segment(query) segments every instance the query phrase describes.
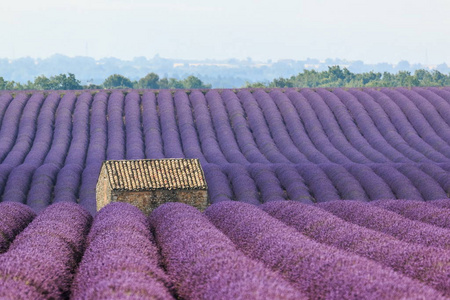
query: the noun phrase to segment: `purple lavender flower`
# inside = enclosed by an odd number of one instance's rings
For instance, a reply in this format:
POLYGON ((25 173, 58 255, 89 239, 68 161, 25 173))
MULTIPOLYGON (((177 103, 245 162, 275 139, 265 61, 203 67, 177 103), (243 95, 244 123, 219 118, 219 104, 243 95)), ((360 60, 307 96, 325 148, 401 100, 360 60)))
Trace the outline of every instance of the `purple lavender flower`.
POLYGON ((153 211, 149 218, 155 237, 163 258, 163 262, 169 275, 176 281, 176 291, 182 298, 197 299, 306 299, 306 297, 299 293, 276 273, 266 268, 260 263, 250 259, 237 249, 235 245, 223 234, 208 221, 199 211, 192 207, 181 203, 166 203, 153 211))
POLYGON ((439 208, 422 201, 402 200, 380 200, 376 201, 372 201, 371 204, 397 213, 407 218, 431 224, 437 226, 445 228, 450 229, 450 210, 443 208, 439 208))
POLYGON ((293 227, 303 234, 319 242, 372 259, 383 265, 387 266, 410 277, 417 279, 444 293, 446 296, 450 296, 450 261, 450 251, 437 248, 403 242, 389 235, 347 222, 326 211, 312 205, 306 205, 290 201, 278 201, 262 205, 261 208, 272 216, 293 227))
POLYGON ((450 249, 450 230, 417 221, 410 220, 391 211, 358 201, 352 201, 334 201, 316 204, 317 206, 330 212, 344 220, 364 227, 388 234, 406 242, 420 244, 427 246, 432 246, 446 249, 450 249))
POLYGON ((11 243, 18 234, 25 229, 28 224, 32 221, 36 214, 27 206, 23 204, 14 202, 2 202, 0 205, 0 253, 5 252, 9 247, 11 243))
POLYGON ((299 289, 308 294, 309 299, 373 299, 426 298, 442 298, 439 293, 425 285, 400 274, 373 261, 314 241, 306 237, 293 228, 288 226, 277 220, 255 206, 244 203, 231 201, 227 201, 209 206, 205 213, 212 223, 224 233, 236 244, 238 248, 251 258, 259 260, 272 269, 279 272, 299 289))
POLYGON ((131 298, 138 299, 172 299, 170 279, 159 266, 159 255, 148 226, 147 218, 139 209, 127 203, 115 202, 103 208, 96 216, 87 239, 87 247, 73 283, 72 291, 73 291, 72 299, 126 299, 131 298))
POLYGON ((18 295, 24 291, 30 295, 41 294, 38 298, 55 299, 64 298, 68 296, 74 273, 80 258, 84 250, 84 240, 90 226, 91 216, 78 205, 66 202, 68 203, 60 203, 50 206, 32 221, 24 231, 17 236, 7 252, 0 256, 0 297, 10 295, 15 291, 11 290, 15 288, 18 295))
POLYGON ((427 202, 430 204, 434 206, 440 207, 441 208, 450 209, 450 199, 440 199, 438 200, 434 200, 427 202))

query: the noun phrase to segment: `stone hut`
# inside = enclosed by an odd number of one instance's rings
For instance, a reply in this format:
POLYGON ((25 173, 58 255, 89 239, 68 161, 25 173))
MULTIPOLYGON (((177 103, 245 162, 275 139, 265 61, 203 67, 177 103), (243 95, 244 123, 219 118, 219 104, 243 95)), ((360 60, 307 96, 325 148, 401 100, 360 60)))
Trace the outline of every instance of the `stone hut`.
POLYGON ((97 211, 108 204, 117 201, 129 203, 137 207, 147 214, 160 205, 166 202, 181 202, 195 207, 203 211, 208 205, 207 185, 204 174, 198 159, 149 159, 145 160, 113 160, 105 161, 102 166, 96 188, 97 211))

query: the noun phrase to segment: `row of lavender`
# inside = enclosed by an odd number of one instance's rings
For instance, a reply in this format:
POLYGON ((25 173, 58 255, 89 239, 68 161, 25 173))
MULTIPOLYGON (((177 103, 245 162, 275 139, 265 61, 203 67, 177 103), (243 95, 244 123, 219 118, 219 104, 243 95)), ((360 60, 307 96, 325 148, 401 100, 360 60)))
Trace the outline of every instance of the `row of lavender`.
POLYGON ((238 164, 227 164, 220 166, 213 164, 207 164, 203 165, 209 188, 211 202, 215 203, 230 199, 255 204, 265 203, 276 200, 293 200, 308 203, 325 202, 339 199, 371 201, 381 199, 397 199, 430 200, 449 198, 450 188, 450 164, 403 164, 349 164, 345 165, 333 164, 252 164, 245 166, 238 164))
POLYGON ((446 89, 428 88, 404 89, 378 89, 293 90, 241 90, 237 92, 212 90, 207 92, 161 91, 157 94, 153 91, 123 93, 119 91, 96 93, 83 92, 80 96, 68 91, 64 96, 53 94, 44 97, 42 93, 12 95, 5 93, 0 95, 0 192, 3 201, 27 203, 37 212, 42 211, 49 203, 64 201, 79 202, 91 213, 95 213, 95 186, 102 161, 106 159, 130 159, 184 157, 199 158, 206 170, 214 202, 229 198, 259 203, 277 199, 289 199, 318 202, 336 199, 362 199, 371 200, 387 198, 421 199, 429 200, 447 197, 450 190, 448 179, 450 148, 450 92, 446 89), (241 180, 248 182, 250 188, 246 189, 241 180))
MULTIPOLYGON (((448 198, 450 191, 450 164, 408 164, 404 163, 394 164, 349 164, 345 165, 333 164, 254 164, 245 165, 237 164, 225 164, 220 166, 215 164, 204 164, 203 167, 208 184, 211 204, 226 200, 236 200, 257 205, 276 200, 292 200, 308 203, 324 202, 338 199, 371 201, 381 199, 396 199, 431 200, 448 198)), ((51 203, 66 201, 76 203, 79 193, 83 207, 90 209, 91 213, 95 213, 95 187, 101 163, 88 164, 85 172, 79 164, 68 164, 60 170, 52 164, 44 164, 33 174, 33 168, 25 169, 26 163, 14 169, 6 184, 3 201, 25 203, 37 212, 41 211, 51 203), (81 173, 85 183, 79 189, 81 173)))
POLYGON ((78 202, 93 214, 95 210, 95 185, 103 159, 128 159, 182 157, 199 158, 205 167, 214 202, 229 198, 257 203, 280 199, 320 202, 336 199, 362 199, 371 200, 387 198, 422 199, 429 200, 448 197, 449 190, 450 122, 450 92, 445 89, 418 88, 413 90, 401 89, 365 90, 319 89, 255 91, 241 90, 237 92, 210 90, 205 95, 199 91, 177 91, 143 92, 141 96, 135 90, 127 94, 117 91, 110 93, 100 92, 93 96, 87 91, 78 96, 70 92, 61 97, 57 93, 44 97, 42 93, 13 95, 6 93, 0 95, 0 194, 3 201, 27 203, 37 212, 41 211, 50 203, 63 201, 78 202), (246 189, 240 180, 248 182, 250 189, 246 189))
POLYGON ((147 219, 136 207, 123 203, 115 203, 107 206, 93 218, 79 205, 65 202, 52 205, 36 216, 28 206, 16 203, 0 203, 0 286, 0 297, 20 299, 168 299, 180 297, 187 299, 375 299, 443 299, 450 296, 450 199, 425 202, 410 200, 382 200, 367 204, 361 201, 333 201, 312 206, 294 201, 274 201, 258 207, 235 201, 226 201, 210 206, 203 214, 191 207, 180 203, 170 203, 160 206, 147 219))
MULTIPOLYGON (((7 94, 1 96, 0 120, 3 125, 0 131, 0 156, 2 164, 13 166, 23 163, 47 163, 61 164, 61 154, 75 147, 65 137, 81 129, 76 145, 84 154, 81 160, 86 160, 88 155, 84 135, 97 133, 96 146, 107 149, 91 149, 93 158, 100 154, 99 150, 109 159, 126 159, 177 157, 199 157, 202 163, 331 163, 447 162, 450 157, 450 120, 448 112, 450 108, 450 91, 420 88, 415 90, 397 89, 386 89, 382 92, 370 89, 345 91, 337 88, 332 92, 322 89, 316 91, 305 89, 300 92, 289 90, 284 93, 276 89, 268 93, 257 89, 253 94, 243 89, 237 93, 226 90, 220 94, 215 89, 203 95, 200 91, 193 91, 188 95, 182 91, 176 91, 173 97, 169 91, 161 91, 157 96, 152 92, 145 92, 141 98, 137 92, 130 92, 125 98, 122 92, 114 92, 110 95, 100 91, 94 98, 87 92, 80 95, 76 104, 73 93, 66 94, 59 102, 59 96, 53 93, 45 99, 41 93, 33 94, 29 99, 22 93, 13 98, 7 94), (58 140, 53 141, 51 130, 53 123, 66 126, 57 136, 58 140), (80 124, 72 126, 70 116, 80 124), (84 125, 90 123, 90 128, 87 133, 84 125), (52 157, 47 157, 49 150, 53 150, 52 157), (34 139, 38 139, 39 145, 32 143, 34 139)), ((80 157, 73 157, 71 164, 79 163, 80 157)))

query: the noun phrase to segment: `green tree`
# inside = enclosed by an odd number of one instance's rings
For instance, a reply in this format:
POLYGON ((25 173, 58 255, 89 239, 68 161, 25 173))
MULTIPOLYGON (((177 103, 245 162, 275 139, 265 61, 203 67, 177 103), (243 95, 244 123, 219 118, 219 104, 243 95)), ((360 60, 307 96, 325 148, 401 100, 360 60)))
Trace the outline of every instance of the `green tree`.
POLYGON ((83 87, 86 89, 91 89, 89 90, 98 89, 103 89, 103 86, 102 85, 98 85, 91 83, 90 84, 83 87))
POLYGON ((50 90, 52 86, 51 81, 51 80, 44 75, 39 75, 41 76, 36 77, 34 81, 34 88, 38 90, 50 90))
POLYGON ((5 90, 7 83, 7 81, 3 79, 5 78, 1 77, 0 78, 0 90, 5 90))
POLYGON ((412 76, 410 72, 408 71, 399 71, 396 77, 398 78, 396 86, 403 86, 408 87, 415 86, 419 86, 420 82, 419 81, 416 77, 412 76))
POLYGON ((442 86, 446 85, 450 85, 449 75, 448 77, 437 70, 434 70, 431 75, 432 77, 432 82, 436 85, 442 86))
POLYGON ((125 88, 132 88, 133 84, 130 79, 122 75, 116 74, 114 74, 106 78, 102 85, 106 88, 111 89, 118 88, 116 89, 125 88))
POLYGON ((269 87, 282 87, 280 88, 289 87, 293 87, 293 83, 290 79, 282 78, 277 78, 279 79, 274 79, 272 83, 269 84, 269 87))
POLYGON ((171 88, 169 86, 169 80, 166 78, 161 78, 163 79, 159 79, 157 83, 159 88, 162 89, 167 89, 171 88))
POLYGON ((211 86, 209 83, 208 85, 203 83, 200 79, 196 77, 191 75, 192 76, 189 76, 182 81, 184 88, 189 89, 194 89, 211 88, 211 86))
POLYGON ((65 74, 61 74, 48 78, 44 75, 39 75, 41 76, 36 77, 33 84, 27 84, 27 88, 32 88, 40 90, 76 90, 83 89, 83 87, 80 83, 80 81, 76 79, 74 74, 68 72, 68 76, 65 74))
POLYGON ((137 88, 144 89, 158 89, 159 87, 159 77, 157 74, 153 73, 149 73, 144 77, 139 80, 136 86, 137 88))
POLYGON ((168 83, 169 89, 183 89, 184 87, 183 82, 180 81, 174 78, 169 78, 168 83))
POLYGON ((50 78, 57 83, 58 83, 60 89, 67 90, 79 90, 84 88, 81 84, 80 80, 76 79, 74 74, 70 73, 69 72, 67 77, 65 74, 63 74, 53 77, 50 78))
MULTIPOLYGON (((246 82, 244 87, 247 88, 264 88, 268 86, 266 83, 261 82, 249 83, 251 82, 246 82)), ((269 84, 270 86, 270 83, 269 84)))

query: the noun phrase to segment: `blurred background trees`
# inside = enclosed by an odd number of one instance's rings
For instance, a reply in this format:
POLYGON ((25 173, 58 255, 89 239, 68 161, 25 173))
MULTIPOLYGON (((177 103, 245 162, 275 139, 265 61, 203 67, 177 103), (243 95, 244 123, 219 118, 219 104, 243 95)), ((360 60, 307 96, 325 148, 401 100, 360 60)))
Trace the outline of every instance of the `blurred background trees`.
MULTIPOLYGON (((305 87, 313 88, 318 87, 394 87, 433 86, 450 86, 450 75, 444 74, 437 70, 430 71, 423 69, 415 70, 413 74, 409 71, 399 71, 396 73, 370 71, 362 73, 354 73, 345 68, 338 66, 330 66, 326 71, 304 70, 296 75, 286 78, 281 77, 265 82, 260 81, 252 83, 248 82, 242 87, 253 88, 283 88, 296 87, 300 88, 305 87)), ((137 80, 132 80, 123 75, 117 74, 110 75, 100 84, 88 83, 83 86, 73 73, 55 75, 48 78, 44 75, 40 75, 35 78, 33 82, 21 83, 6 80, 0 76, 0 90, 70 90, 93 89, 207 89, 212 88, 211 84, 205 83, 198 77, 190 75, 183 79, 169 78, 165 77, 161 78, 158 74, 152 72, 137 80)))

